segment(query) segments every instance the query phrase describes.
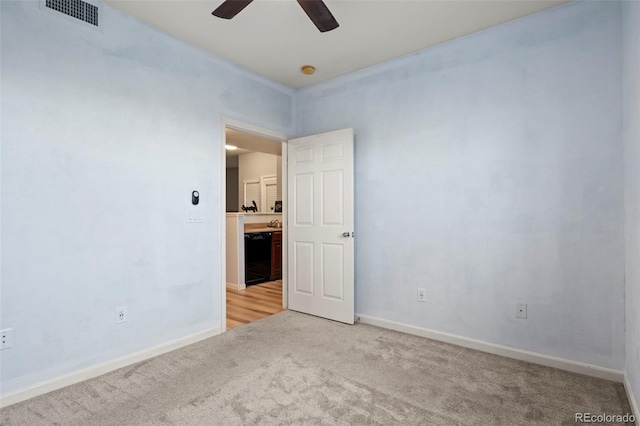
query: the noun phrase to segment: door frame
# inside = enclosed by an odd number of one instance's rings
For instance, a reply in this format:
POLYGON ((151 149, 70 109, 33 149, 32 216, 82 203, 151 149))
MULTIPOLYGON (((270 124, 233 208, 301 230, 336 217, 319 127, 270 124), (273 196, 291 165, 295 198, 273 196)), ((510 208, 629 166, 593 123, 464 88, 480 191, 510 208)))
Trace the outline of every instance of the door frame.
MULTIPOLYGON (((278 140, 282 142, 282 191, 283 205, 286 198, 288 189, 287 186, 287 144, 289 137, 285 134, 275 131, 223 116, 221 118, 221 135, 220 186, 220 208, 222 215, 220 222, 220 303, 220 328, 221 332, 226 332, 226 151, 225 147, 226 143, 226 127, 244 132, 255 134, 260 136, 278 140)), ((288 308, 287 267, 287 255, 288 251, 287 242, 287 227, 288 221, 286 209, 283 208, 282 218, 282 303, 284 308, 288 308)))

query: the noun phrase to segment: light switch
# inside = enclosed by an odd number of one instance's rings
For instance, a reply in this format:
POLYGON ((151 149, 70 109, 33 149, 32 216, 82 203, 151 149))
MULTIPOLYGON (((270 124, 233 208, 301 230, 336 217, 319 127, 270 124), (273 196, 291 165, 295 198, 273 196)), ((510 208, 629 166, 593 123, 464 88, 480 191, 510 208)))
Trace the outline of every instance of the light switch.
POLYGON ((204 221, 204 215, 203 211, 199 210, 189 210, 187 213, 187 223, 203 223, 204 221))

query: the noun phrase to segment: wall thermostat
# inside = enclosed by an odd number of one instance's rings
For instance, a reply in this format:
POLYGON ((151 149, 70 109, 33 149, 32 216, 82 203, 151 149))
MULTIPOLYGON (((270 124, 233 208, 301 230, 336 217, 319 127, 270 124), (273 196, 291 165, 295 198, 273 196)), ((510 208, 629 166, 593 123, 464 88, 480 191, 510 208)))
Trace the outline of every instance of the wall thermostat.
POLYGON ((192 204, 194 205, 198 205, 199 203, 199 192, 196 190, 195 189, 192 193, 192 204))

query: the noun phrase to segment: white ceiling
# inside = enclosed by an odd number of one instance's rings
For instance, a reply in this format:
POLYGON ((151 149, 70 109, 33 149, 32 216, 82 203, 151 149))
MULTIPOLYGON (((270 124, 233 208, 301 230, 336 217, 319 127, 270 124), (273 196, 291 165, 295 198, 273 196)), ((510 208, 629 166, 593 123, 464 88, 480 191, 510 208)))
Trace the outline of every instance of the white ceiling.
POLYGON ((320 33, 295 0, 255 0, 230 21, 211 16, 211 12, 221 4, 223 0, 105 0, 106 3, 168 33, 215 53, 268 78, 296 89, 304 87, 493 26, 568 2, 567 0, 511 0, 507 1, 459 0, 324 0, 341 26, 331 32, 320 33), (316 73, 312 76, 303 75, 299 69, 304 63, 316 66, 316 73))
POLYGON ((244 153, 253 152, 260 152, 280 156, 282 155, 282 141, 271 139, 265 137, 231 128, 226 128, 226 144, 229 145, 235 146, 239 149, 233 150, 226 150, 227 157, 240 155, 244 153))
POLYGON ((280 141, 267 138, 247 132, 243 132, 232 128, 226 128, 226 145, 236 146, 237 150, 226 150, 226 168, 238 167, 238 159, 239 155, 255 152, 260 152, 280 156, 282 155, 282 142, 280 141))

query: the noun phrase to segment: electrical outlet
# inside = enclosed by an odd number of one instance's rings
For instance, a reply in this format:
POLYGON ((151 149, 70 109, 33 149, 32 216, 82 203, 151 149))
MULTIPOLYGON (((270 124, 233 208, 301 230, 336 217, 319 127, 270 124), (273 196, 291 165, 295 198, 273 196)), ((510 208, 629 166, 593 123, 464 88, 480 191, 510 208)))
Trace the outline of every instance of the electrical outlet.
POLYGON ((126 307, 118 307, 120 308, 116 308, 116 324, 118 324, 123 323, 127 321, 127 314, 126 307))
POLYGON ((8 349, 12 347, 13 345, 13 330, 11 329, 7 329, 3 330, 0 330, 0 350, 8 349))
POLYGON ((426 290, 423 288, 418 288, 417 291, 417 300, 420 302, 426 302, 426 290))
POLYGON ((527 304, 517 304, 517 311, 516 316, 517 318, 526 319, 527 317, 527 304))

